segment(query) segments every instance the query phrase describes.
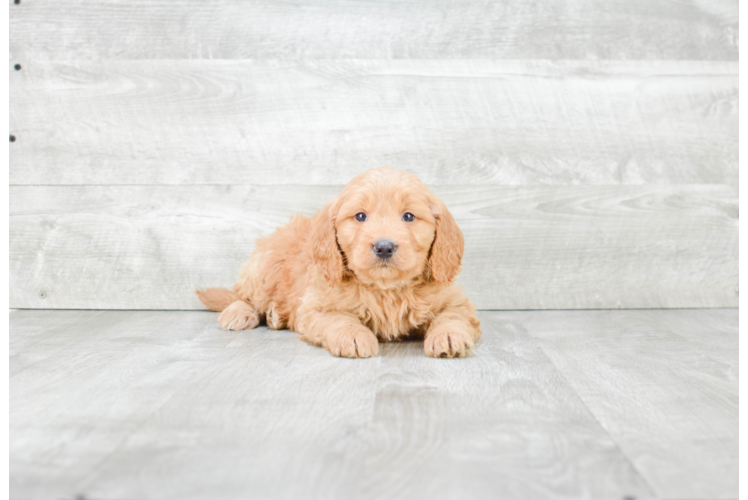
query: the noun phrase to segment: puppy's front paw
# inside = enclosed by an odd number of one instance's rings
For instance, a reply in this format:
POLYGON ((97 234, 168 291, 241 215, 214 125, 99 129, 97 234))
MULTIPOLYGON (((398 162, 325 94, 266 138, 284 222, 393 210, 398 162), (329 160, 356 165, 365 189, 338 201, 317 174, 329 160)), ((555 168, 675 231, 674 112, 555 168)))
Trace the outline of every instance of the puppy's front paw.
POLYGON ((256 310, 248 303, 244 301, 235 301, 222 311, 219 317, 219 323, 224 330, 238 330, 251 329, 257 327, 260 319, 256 310))
POLYGON ((463 357, 467 355, 473 347, 474 342, 470 334, 461 330, 452 328, 438 328, 427 333, 424 342, 424 350, 426 355, 432 357, 463 357))
POLYGON ((354 358, 366 358, 378 355, 379 345, 376 337, 367 327, 361 327, 361 329, 350 330, 346 330, 326 336, 324 345, 334 356, 354 358))

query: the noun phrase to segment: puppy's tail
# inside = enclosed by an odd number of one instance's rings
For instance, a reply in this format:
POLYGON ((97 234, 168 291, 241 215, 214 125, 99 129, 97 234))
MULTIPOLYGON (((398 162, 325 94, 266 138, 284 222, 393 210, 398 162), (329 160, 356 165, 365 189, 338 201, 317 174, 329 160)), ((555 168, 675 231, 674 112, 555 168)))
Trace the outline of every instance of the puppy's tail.
POLYGON ((196 290, 197 295, 203 304, 207 306, 210 310, 219 312, 222 311, 235 301, 243 299, 236 294, 226 289, 210 288, 204 291, 196 290))

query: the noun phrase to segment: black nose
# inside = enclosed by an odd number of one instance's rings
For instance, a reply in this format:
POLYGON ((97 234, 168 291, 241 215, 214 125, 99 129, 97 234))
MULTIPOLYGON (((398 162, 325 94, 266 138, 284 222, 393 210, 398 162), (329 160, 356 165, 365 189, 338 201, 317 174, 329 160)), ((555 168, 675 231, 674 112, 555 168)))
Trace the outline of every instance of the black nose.
POLYGON ((397 246, 393 242, 384 240, 380 240, 373 245, 373 250, 377 257, 384 259, 389 259, 397 251, 397 246))

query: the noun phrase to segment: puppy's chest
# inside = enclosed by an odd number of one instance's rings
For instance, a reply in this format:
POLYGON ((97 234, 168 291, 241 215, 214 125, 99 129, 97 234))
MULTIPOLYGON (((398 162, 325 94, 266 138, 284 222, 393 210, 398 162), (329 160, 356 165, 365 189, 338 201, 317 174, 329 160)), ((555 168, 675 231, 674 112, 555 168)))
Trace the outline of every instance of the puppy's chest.
POLYGON ((361 321, 383 340, 392 340, 412 334, 422 334, 428 326, 434 315, 431 309, 432 305, 416 294, 391 291, 377 291, 362 294, 360 306, 357 313, 361 321))

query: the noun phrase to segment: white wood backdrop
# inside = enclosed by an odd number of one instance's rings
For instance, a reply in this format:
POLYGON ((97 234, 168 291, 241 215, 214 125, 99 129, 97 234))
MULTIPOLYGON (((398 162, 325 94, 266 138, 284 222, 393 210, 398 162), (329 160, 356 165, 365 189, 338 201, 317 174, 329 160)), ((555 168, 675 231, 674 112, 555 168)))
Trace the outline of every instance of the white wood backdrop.
POLYGON ((179 61, 122 61, 44 62, 26 65, 11 85, 11 119, 19 140, 11 150, 11 183, 21 184, 344 184, 363 169, 387 164, 415 172, 428 184, 618 184, 737 183, 738 89, 736 62, 692 62, 406 61, 179 61))
POLYGON ((685 3, 666 0, 561 0, 550 2, 529 2, 525 0, 392 0, 370 1, 348 0, 123 0, 23 0, 19 6, 11 6, 10 27, 11 55, 25 59, 287 59, 336 59, 340 58, 391 59, 567 59, 738 60, 738 0, 693 0, 685 3))
POLYGON ((10 74, 10 194, 11 308, 201 308, 192 291, 199 286, 229 286, 258 236, 267 234, 296 212, 312 213, 354 175, 368 168, 389 165, 413 171, 442 195, 455 213, 468 239, 461 282, 481 309, 704 307, 737 307, 738 49, 737 1, 692 2, 567 0, 545 5, 520 1, 365 2, 320 0, 285 2, 109 1, 105 2, 29 0, 10 5, 10 64, 23 66, 10 74))

